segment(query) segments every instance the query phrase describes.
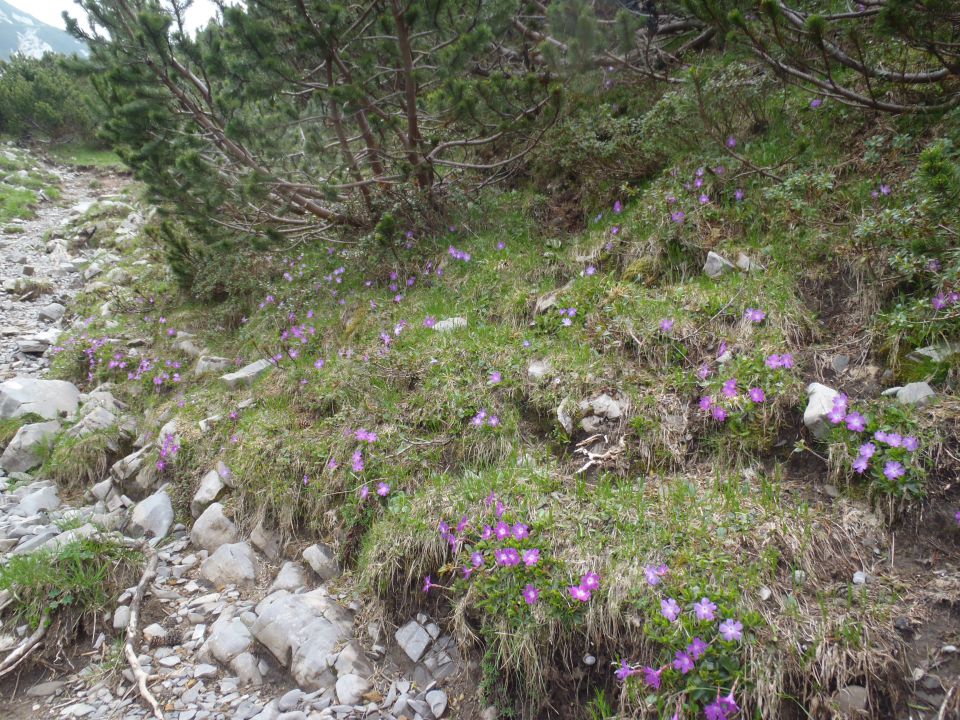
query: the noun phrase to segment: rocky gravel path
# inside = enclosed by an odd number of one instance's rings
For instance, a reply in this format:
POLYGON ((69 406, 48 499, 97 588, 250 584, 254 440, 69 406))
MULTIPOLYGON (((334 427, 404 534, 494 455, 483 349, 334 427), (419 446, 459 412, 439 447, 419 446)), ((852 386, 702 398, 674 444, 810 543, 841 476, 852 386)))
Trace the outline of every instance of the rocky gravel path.
MULTIPOLYGON (((452 638, 423 614, 395 628, 367 620, 361 603, 340 587, 341 569, 332 550, 324 545, 284 548, 271 528, 259 526, 245 538, 219 501, 229 497, 232 482, 225 466, 211 468, 191 501, 192 527, 176 523, 168 486, 158 485, 150 453, 156 446, 148 438, 178 438, 177 420, 170 419, 158 430, 134 415, 106 386, 84 394, 70 383, 44 379, 51 349, 71 318, 69 299, 92 283, 121 282, 111 251, 137 231, 148 213, 116 195, 122 179, 60 168, 49 168, 61 179, 62 197, 57 203, 43 202, 35 218, 20 224, 24 231, 3 237, 0 258, 4 289, 0 338, 0 419, 36 414, 43 420, 22 426, 0 457, 0 559, 56 548, 80 538, 111 533, 149 541, 159 552, 157 575, 148 587, 134 647, 166 720, 286 720, 368 718, 422 720, 445 717, 497 717, 493 711, 465 710, 463 692, 479 669, 462 658, 452 638), (56 484, 40 473, 43 444, 62 430, 77 438, 115 426, 136 450, 117 462, 76 501, 66 502, 56 484), (91 211, 106 206, 123 219, 100 230, 91 211), (88 245, 89 233, 111 232, 111 242, 88 245)), ((0 718, 119 718, 131 720, 153 716, 138 696, 133 674, 116 650, 128 627, 133 588, 129 588, 96 630, 45 670, 4 686, 0 699, 0 718)), ((0 657, 4 657, 30 631, 0 616, 0 657)), ((252 366, 226 376, 224 383, 246 381, 265 369, 252 366)), ((0 612, 12 599, 9 593, 0 591, 0 612)))
MULTIPOLYGON (((49 364, 44 352, 55 340, 63 324, 66 306, 84 283, 82 271, 101 251, 75 246, 71 251, 67 228, 97 202, 121 202, 115 191, 122 186, 123 178, 99 171, 87 171, 44 165, 43 169, 57 177, 61 196, 54 202, 42 196, 33 219, 11 221, 6 228, 20 230, 0 235, 0 274, 3 284, 3 294, 0 298, 0 381, 15 375, 37 376, 49 364)), ((142 223, 142 217, 135 217, 130 222, 142 223)))

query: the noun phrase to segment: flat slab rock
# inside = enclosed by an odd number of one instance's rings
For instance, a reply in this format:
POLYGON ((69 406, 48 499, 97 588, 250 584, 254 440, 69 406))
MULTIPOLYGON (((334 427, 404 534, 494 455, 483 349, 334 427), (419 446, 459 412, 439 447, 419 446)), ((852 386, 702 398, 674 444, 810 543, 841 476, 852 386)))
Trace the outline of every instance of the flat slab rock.
POLYGON ((76 386, 69 382, 57 380, 45 380, 17 376, 0 384, 0 419, 19 417, 31 413, 38 415, 47 420, 53 420, 62 415, 71 415, 75 413, 79 404, 80 393, 76 386))

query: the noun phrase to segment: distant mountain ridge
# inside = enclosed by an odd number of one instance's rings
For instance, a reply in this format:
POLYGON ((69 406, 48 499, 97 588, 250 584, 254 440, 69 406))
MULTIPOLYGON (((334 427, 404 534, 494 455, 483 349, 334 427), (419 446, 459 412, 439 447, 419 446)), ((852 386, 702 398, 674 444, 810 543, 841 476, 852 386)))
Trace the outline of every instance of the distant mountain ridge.
POLYGON ((27 13, 12 6, 4 0, 0 0, 0 59, 6 60, 18 53, 30 57, 40 57, 46 52, 87 55, 87 48, 65 31, 46 24, 34 18, 27 13))

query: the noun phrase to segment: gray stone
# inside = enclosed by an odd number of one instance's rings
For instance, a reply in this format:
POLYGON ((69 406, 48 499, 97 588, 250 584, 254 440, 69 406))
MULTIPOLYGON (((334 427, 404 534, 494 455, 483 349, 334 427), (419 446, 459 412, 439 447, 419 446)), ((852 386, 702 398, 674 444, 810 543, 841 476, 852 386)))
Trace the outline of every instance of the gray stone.
POLYGON ((317 544, 307 547, 303 552, 303 558, 324 582, 336 578, 340 573, 335 554, 329 546, 321 544, 317 544))
POLYGON ((438 321, 433 327, 433 330, 437 332, 447 332, 466 327, 468 323, 467 319, 462 317, 452 317, 438 321))
POLYGON ((710 277, 715 278, 727 272, 734 270, 734 265, 730 261, 713 251, 709 251, 702 271, 710 277))
POLYGON ((236 542, 238 535, 237 529, 234 523, 224 516, 222 504, 214 502, 207 507, 195 522, 191 531, 191 542, 196 546, 209 552, 214 552, 223 545, 236 542))
POLYGON ((250 629, 258 641, 267 648, 280 664, 291 669, 291 673, 301 688, 313 690, 331 686, 334 678, 326 660, 352 631, 352 618, 320 589, 309 593, 294 595, 281 591, 268 596, 257 606, 257 619, 250 629))
POLYGON ((945 342, 921 348, 920 348, 907 355, 907 359, 916 362, 932 361, 937 363, 944 362, 954 355, 960 354, 960 342, 945 342))
POLYGON ((275 561, 280 556, 280 544, 278 535, 264 525, 265 521, 262 517, 251 533, 250 540, 256 548, 268 558, 275 561))
POLYGON ((593 414, 602 418, 613 419, 621 418, 622 413, 622 409, 620 404, 605 393, 589 400, 581 402, 579 405, 581 411, 592 410, 593 414))
POLYGON ((829 432, 832 426, 827 416, 832 409, 834 400, 838 395, 837 391, 819 383, 814 382, 807 387, 808 401, 803 418, 804 424, 816 439, 823 440, 829 432))
POLYGON ((432 712, 435 718, 440 718, 447 708, 448 700, 446 693, 438 689, 434 689, 426 693, 426 701, 429 705, 432 712))
POLYGON ((856 571, 853 576, 853 583, 857 585, 862 585, 866 584, 868 580, 868 574, 862 571, 856 571))
POLYGON ((901 387, 897 392, 896 397, 899 402, 903 404, 913 405, 923 408, 931 403, 936 394, 927 382, 914 382, 901 387))
POLYGON ((338 677, 336 681, 336 694, 340 703, 347 705, 357 705, 363 697, 372 687, 370 682, 367 678, 352 674, 347 674, 338 677))
POLYGON ((52 440, 60 428, 60 424, 56 419, 47 422, 24 425, 19 429, 0 456, 0 468, 8 472, 26 472, 38 466, 42 463, 44 451, 52 445, 52 440))
POLYGON ((257 379, 272 370, 273 365, 269 360, 263 359, 246 366, 235 372, 226 374, 221 376, 221 380, 226 384, 229 389, 235 389, 239 387, 252 385, 257 379))
POLYGON ((105 430, 110 428, 117 424, 117 419, 116 415, 107 409, 102 407, 95 407, 82 417, 79 422, 67 430, 66 434, 70 437, 79 438, 85 437, 93 433, 105 430))
POLYGON ((306 585, 306 581, 304 576, 305 568, 301 563, 293 561, 289 561, 284 563, 273 582, 267 590, 267 595, 283 590, 293 593, 303 589, 306 585))
POLYGON ((292 689, 279 698, 277 705, 278 709, 282 712, 285 712, 296 709, 303 699, 304 693, 299 689, 292 689))
POLYGON ((25 694, 32 697, 45 697, 59 693, 66 685, 66 681, 49 681, 35 685, 27 690, 25 694))
POLYGON ((864 717, 868 715, 867 709, 868 705, 868 694, 864 687, 856 685, 849 685, 839 690, 833 695, 832 700, 839 712, 851 718, 864 717))
POLYGON ((54 510, 60 506, 61 502, 58 496, 56 487, 48 485, 23 496, 18 505, 10 511, 11 514, 26 517, 35 515, 42 510, 54 510))
POLYGON ((257 658, 251 652, 243 652, 235 657, 230 663, 230 668, 237 677, 242 685, 259 686, 263 684, 263 678, 259 670, 257 658))
POLYGON ((211 657, 224 664, 228 664, 236 657, 249 651, 253 645, 253 636, 243 621, 238 617, 231 617, 221 616, 211 627, 209 636, 201 650, 201 655, 211 657))
POLYGON ((17 376, 0 384, 0 419, 18 417, 30 413, 36 414, 47 420, 55 419, 62 414, 71 415, 76 412, 79 402, 79 391, 72 383, 58 380, 46 380, 17 376))
POLYGON ((216 665, 201 663, 194 666, 193 677, 198 679, 215 677, 217 675, 218 669, 216 665))
POLYGON ((38 313, 38 318, 43 321, 55 322, 61 319, 65 313, 66 309, 61 303, 52 302, 42 307, 38 313))
POLYGON ((206 374, 221 373, 227 371, 233 363, 227 358, 203 355, 198 359, 194 369, 194 375, 201 376, 206 374))
POLYGON ((96 500, 105 500, 113 486, 112 480, 108 478, 92 486, 91 493, 96 500))
POLYGON ((173 523, 174 515, 171 501, 165 490, 161 490, 144 499, 135 506, 131 514, 129 533, 132 537, 140 537, 146 535, 150 535, 157 538, 164 538, 173 523))
POLYGON ((367 677, 374 675, 374 668, 364 655, 360 647, 355 641, 351 641, 340 652, 335 662, 334 667, 338 675, 352 674, 367 677))
POLYGON ((116 630, 125 630, 129 624, 130 616, 130 608, 126 605, 117 607, 113 616, 113 628, 116 630))
POLYGON ((210 504, 214 502, 219 494, 225 486, 218 472, 214 469, 206 473, 202 478, 199 486, 191 501, 191 513, 194 518, 198 518, 210 504))
POLYGON ((432 638, 423 626, 415 620, 411 620, 397 631, 395 635, 396 641, 401 648, 413 662, 418 662, 431 643, 432 638))
POLYGON ((294 711, 284 712, 280 714, 277 718, 277 720, 307 720, 307 715, 302 711, 296 710, 294 711))
POLYGON ((220 545, 212 555, 203 562, 200 571, 201 576, 216 586, 235 585, 242 588, 252 588, 256 579, 257 562, 253 549, 245 542, 220 545))

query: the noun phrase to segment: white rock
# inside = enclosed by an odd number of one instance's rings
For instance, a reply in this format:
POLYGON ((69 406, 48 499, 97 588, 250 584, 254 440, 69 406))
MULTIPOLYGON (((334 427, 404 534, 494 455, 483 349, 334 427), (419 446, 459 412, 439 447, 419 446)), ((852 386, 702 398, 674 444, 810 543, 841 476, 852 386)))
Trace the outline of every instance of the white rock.
POLYGON ((209 656, 222 663, 227 664, 236 657, 248 651, 253 646, 253 637, 250 631, 239 617, 233 617, 221 616, 211 627, 210 634, 201 651, 201 655, 209 656))
POLYGON ((55 322, 61 319, 65 313, 66 310, 65 306, 59 303, 53 302, 42 307, 38 313, 38 318, 43 321, 55 322))
POLYGON ((285 590, 291 593, 294 593, 304 588, 306 584, 304 574, 305 568, 301 563, 293 561, 289 561, 284 563, 273 582, 267 590, 268 595, 281 590, 285 590))
POLYGON ((808 403, 805 409, 803 419, 805 425, 816 439, 823 439, 829 433, 832 426, 827 416, 833 408, 834 399, 840 395, 837 391, 819 383, 814 382, 807 387, 808 403))
POLYGON ((10 511, 10 515, 17 515, 23 517, 28 517, 36 514, 42 510, 54 510, 60 506, 61 502, 58 496, 56 487, 49 485, 32 492, 22 497, 17 506, 10 511))
POLYGON ((423 626, 415 620, 411 620, 397 631, 395 635, 396 641, 401 648, 413 662, 418 662, 432 641, 432 638, 423 626))
POLYGON ((903 404, 914 405, 921 408, 929 405, 936 396, 935 392, 927 382, 913 382, 902 387, 896 392, 896 397, 899 402, 903 404))
POLYGON ((462 317, 452 317, 438 321, 433 327, 433 330, 437 332, 447 332, 466 327, 468 323, 467 319, 462 317))
POLYGON ((355 705, 359 703, 362 698, 371 688, 371 682, 366 678, 352 674, 346 674, 337 678, 336 685, 336 691, 337 697, 340 703, 346 705, 355 705))
POLYGON ((263 359, 246 366, 235 372, 221 376, 221 380, 226 384, 229 389, 234 389, 239 387, 252 385, 258 378, 271 371, 274 366, 269 360, 263 359))

